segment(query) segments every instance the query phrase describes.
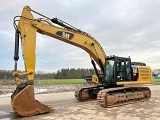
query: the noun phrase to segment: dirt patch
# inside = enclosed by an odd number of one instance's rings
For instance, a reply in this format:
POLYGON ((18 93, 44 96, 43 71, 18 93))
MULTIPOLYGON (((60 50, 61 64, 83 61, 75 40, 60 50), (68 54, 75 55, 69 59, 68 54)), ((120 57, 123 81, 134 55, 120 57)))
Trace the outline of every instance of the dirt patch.
MULTIPOLYGON (((57 84, 55 85, 35 85, 34 87, 35 89, 35 93, 45 93, 60 92, 67 92, 74 91, 76 89, 83 87, 92 86, 88 84, 61 84, 57 85, 57 84)), ((0 85, 0 91, 2 91, 4 93, 10 93, 12 92, 16 89, 16 85, 0 85)))
POLYGON ((17 86, 11 85, 0 85, 0 90, 1 92, 0 93, 12 93, 14 89, 15 91, 16 87, 17 86))
POLYGON ((104 108, 98 105, 96 101, 78 102, 75 98, 73 89, 79 87, 84 86, 82 85, 52 85, 46 86, 35 86, 35 88, 41 88, 49 90, 49 92, 45 94, 36 94, 36 99, 45 104, 52 106, 55 110, 54 112, 48 114, 44 114, 30 117, 16 117, 13 115, 13 111, 10 104, 10 97, 4 97, 0 99, 0 120, 3 119, 8 120, 6 119, 32 120, 39 120, 37 119, 44 120, 74 120, 85 120, 83 119, 90 120, 94 120, 92 119, 99 120, 159 120, 160 116, 160 106, 159 108, 160 100, 160 85, 149 85, 150 88, 152 92, 152 96, 150 100, 149 101, 141 102, 136 103, 112 108, 104 108), (72 92, 67 92, 70 91, 72 92))
MULTIPOLYGON (((35 94, 43 94, 50 93, 65 92, 73 92, 77 89, 83 87, 92 86, 94 85, 84 84, 61 84, 57 85, 57 84, 55 85, 35 85, 34 88, 35 94)), ((11 96, 11 95, 16 88, 16 85, 0 85, 0 97, 4 97, 11 96)))

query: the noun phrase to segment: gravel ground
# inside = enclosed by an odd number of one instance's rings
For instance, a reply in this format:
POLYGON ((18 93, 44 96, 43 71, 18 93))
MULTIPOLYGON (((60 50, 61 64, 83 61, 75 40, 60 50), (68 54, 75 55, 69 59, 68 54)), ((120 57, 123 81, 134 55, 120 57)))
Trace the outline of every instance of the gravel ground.
MULTIPOLYGON (((19 117, 14 114, 10 104, 10 97, 8 96, 1 96, 0 99, 0 120, 18 120, 50 120, 85 120, 83 119, 89 120, 93 120, 91 119, 98 120, 160 120, 160 106, 159 108, 160 100, 160 85, 149 85, 150 88, 152 92, 152 96, 150 100, 144 102, 140 102, 133 104, 118 107, 110 108, 104 108, 99 106, 96 101, 78 102, 74 97, 74 92, 75 88, 80 87, 85 85, 50 85, 48 86, 35 86, 35 91, 38 93, 46 93, 44 94, 36 94, 36 99, 37 99, 43 103, 51 105, 55 110, 54 112, 30 117, 19 117)), ((15 86, 0 86, 0 90, 2 88, 8 92, 13 91, 14 87, 15 86)))
MULTIPOLYGON (((86 86, 92 86, 94 85, 86 84, 60 84, 56 85, 35 85, 35 93, 47 93, 62 92, 68 92, 73 91, 78 88, 86 86)), ((16 86, 14 85, 0 85, 0 91, 5 94, 7 93, 11 93, 15 90, 16 86)))

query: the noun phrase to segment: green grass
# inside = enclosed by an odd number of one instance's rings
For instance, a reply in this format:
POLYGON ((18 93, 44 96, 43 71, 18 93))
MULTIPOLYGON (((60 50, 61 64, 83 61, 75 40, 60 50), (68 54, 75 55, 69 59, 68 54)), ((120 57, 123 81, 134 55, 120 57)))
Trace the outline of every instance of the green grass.
POLYGON ((38 80, 36 81, 37 83, 42 85, 51 84, 82 84, 86 82, 84 79, 46 79, 44 80, 38 80))
POLYGON ((154 84, 160 85, 160 78, 155 79, 154 77, 153 81, 153 85, 154 84))
MULTIPOLYGON (((51 84, 49 85, 56 84, 84 84, 86 81, 83 79, 45 79, 43 80, 35 80, 36 83, 42 85, 48 85, 51 84)), ((160 85, 160 78, 158 79, 153 78, 153 84, 155 84, 160 85)))

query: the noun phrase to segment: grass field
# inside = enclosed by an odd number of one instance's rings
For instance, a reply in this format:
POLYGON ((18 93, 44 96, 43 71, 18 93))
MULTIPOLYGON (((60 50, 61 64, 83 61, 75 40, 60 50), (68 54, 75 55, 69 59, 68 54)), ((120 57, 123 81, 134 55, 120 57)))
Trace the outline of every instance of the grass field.
MULTIPOLYGON (((83 84, 87 82, 83 79, 45 79, 43 80, 35 80, 35 84, 45 85, 49 85, 50 83, 50 85, 55 84, 83 84)), ((4 80, 0 80, 0 85, 11 85, 11 81, 7 82, 4 82, 4 80)), ((153 84, 159 84, 160 86, 160 78, 155 78, 157 79, 153 78, 153 84)))
MULTIPOLYGON (((46 79, 42 80, 36 80, 36 83, 41 85, 52 84, 84 84, 86 81, 83 79, 46 79)), ((160 79, 153 79, 153 84, 160 84, 160 79)))
POLYGON ((43 85, 48 84, 82 84, 86 82, 84 79, 47 79, 45 80, 37 80, 36 83, 39 84, 43 85))
POLYGON ((153 84, 159 84, 160 86, 160 78, 156 79, 153 79, 153 84))

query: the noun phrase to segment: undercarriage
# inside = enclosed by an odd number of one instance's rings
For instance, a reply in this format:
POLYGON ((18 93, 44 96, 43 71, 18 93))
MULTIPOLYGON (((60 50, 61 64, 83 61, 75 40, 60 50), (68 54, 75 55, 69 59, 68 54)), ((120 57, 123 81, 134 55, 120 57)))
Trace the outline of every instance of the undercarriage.
POLYGON ((142 101, 149 100, 151 96, 151 92, 149 88, 148 87, 144 87, 126 86, 119 86, 111 87, 104 85, 97 85, 99 86, 91 87, 82 88, 80 89, 75 91, 75 97, 78 101, 82 101, 95 100, 97 99, 98 104, 103 107, 113 107, 128 104, 137 102, 142 101))

